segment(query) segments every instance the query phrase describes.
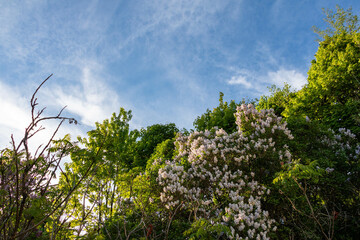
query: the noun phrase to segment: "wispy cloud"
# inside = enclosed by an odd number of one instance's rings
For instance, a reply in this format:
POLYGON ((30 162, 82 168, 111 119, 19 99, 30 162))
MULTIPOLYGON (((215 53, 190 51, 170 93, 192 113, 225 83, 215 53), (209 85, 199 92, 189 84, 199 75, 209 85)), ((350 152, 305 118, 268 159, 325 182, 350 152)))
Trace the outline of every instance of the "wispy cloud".
POLYGON ((95 122, 100 122, 105 119, 110 117, 113 112, 118 112, 120 107, 124 105, 120 105, 119 99, 117 93, 107 85, 105 81, 96 73, 96 67, 84 66, 82 70, 82 75, 80 78, 80 83, 76 82, 74 84, 67 86, 55 84, 53 93, 53 95, 49 97, 54 99, 55 103, 59 106, 67 105, 67 109, 70 113, 78 115, 81 123, 90 126, 94 126, 95 122))
POLYGON ((288 83, 293 90, 299 90, 307 83, 307 79, 302 70, 294 67, 287 63, 286 59, 284 59, 283 54, 280 49, 272 49, 268 44, 261 40, 256 41, 254 53, 257 61, 249 66, 245 67, 240 66, 224 67, 228 73, 232 76, 226 83, 235 87, 238 85, 242 88, 245 87, 250 91, 254 97, 258 97, 264 94, 268 94, 268 87, 274 84, 279 87, 283 87, 284 83, 288 83))
MULTIPOLYGON (((123 56, 126 60, 127 56, 131 61, 137 48, 144 52, 140 59, 153 71, 155 69, 161 72, 161 78, 146 76, 143 81, 151 81, 155 85, 159 87, 148 103, 136 105, 134 111, 134 118, 138 122, 144 124, 148 118, 159 121, 176 121, 186 127, 192 126, 192 122, 209 98, 209 80, 204 76, 205 66, 213 60, 212 52, 222 52, 219 42, 220 35, 213 31, 220 24, 218 16, 227 8, 237 9, 239 3, 232 6, 231 1, 217 1, 189 0, 183 1, 167 0, 165 1, 157 1, 156 3, 145 1, 137 5, 133 5, 130 9, 132 17, 128 18, 128 12, 124 13, 122 20, 128 23, 127 25, 118 25, 124 27, 124 31, 115 36, 118 40, 118 44, 115 48, 115 57, 123 56), (142 121, 137 117, 142 116, 142 121), (188 119, 184 118, 191 115, 188 119)), ((144 94, 137 96, 135 101, 142 99, 148 99, 147 93, 153 90, 147 83, 137 84, 144 94)))
MULTIPOLYGON (((46 98, 52 100, 51 107, 58 108, 68 104, 67 111, 79 116, 82 123, 93 127, 95 121, 99 121, 109 117, 111 113, 118 110, 120 106, 117 92, 109 88, 104 69, 96 62, 106 62, 107 57, 99 47, 103 45, 112 49, 106 44, 105 37, 111 23, 112 17, 117 8, 118 3, 106 4, 96 0, 90 1, 79 1, 75 3, 59 3, 33 0, 20 5, 14 1, 0 3, 0 20, 7 23, 0 30, 0 52, 5 55, 9 62, 16 63, 17 76, 10 76, 17 80, 22 77, 24 82, 31 81, 33 85, 40 77, 54 72, 58 83, 48 82, 52 89, 42 94, 46 98), (107 14, 102 14, 102 10, 107 14), (72 7, 66 6, 68 4, 72 7)), ((18 125, 4 114, 2 120, 18 125)), ((21 104, 17 106, 20 112, 24 112, 24 108, 21 104)), ((24 91, 18 94, 23 97, 24 91)), ((15 119, 22 119, 17 117, 17 113, 15 119)), ((7 79, 8 82, 14 79, 7 79)))
MULTIPOLYGON (((136 128, 159 122, 175 122, 180 125, 189 127, 196 116, 216 103, 218 92, 223 91, 228 98, 256 97, 267 92, 267 86, 274 84, 280 85, 286 81, 296 89, 304 83, 306 65, 313 56, 313 46, 305 33, 314 23, 309 26, 303 24, 303 16, 315 4, 307 3, 299 3, 296 10, 285 1, 251 2, 240 0, 210 0, 102 1, 98 0, 58 1, 29 0, 25 2, 15 1, 0 1, 0 21, 4 23, 0 30, 0 78, 10 86, 32 86, 40 79, 53 72, 56 79, 50 81, 45 96, 52 104, 51 109, 57 109, 67 104, 67 111, 77 117, 84 126, 93 126, 94 122, 109 118, 112 112, 116 112, 122 107, 133 110, 133 122, 136 128)), ((23 106, 19 104, 8 108, 18 109, 19 115, 23 106)), ((9 118, 1 121, 8 124, 18 125, 9 118)), ((24 97, 25 89, 17 95, 24 97)), ((311 20, 305 20, 309 25, 311 20)))
MULTIPOLYGON (((4 147, 11 147, 11 136, 13 136, 16 144, 18 144, 21 139, 24 135, 26 127, 30 124, 31 116, 30 99, 26 99, 22 93, 17 89, 6 84, 0 81, 0 150, 4 147)), ((41 131, 32 138, 29 142, 29 144, 32 150, 45 143, 46 139, 49 139, 60 121, 48 121, 42 123, 45 130, 41 131)), ((72 133, 73 137, 86 135, 86 131, 79 126, 71 125, 64 123, 56 136, 56 138, 64 136, 65 134, 72 133)), ((54 111, 46 109, 43 116, 49 116, 53 115, 54 111)), ((39 102, 40 105, 47 105, 47 102, 39 102)), ((39 94, 43 93, 41 88, 39 94)), ((61 108, 57 108, 58 112, 61 108)), ((35 113, 39 110, 38 108, 35 113)))

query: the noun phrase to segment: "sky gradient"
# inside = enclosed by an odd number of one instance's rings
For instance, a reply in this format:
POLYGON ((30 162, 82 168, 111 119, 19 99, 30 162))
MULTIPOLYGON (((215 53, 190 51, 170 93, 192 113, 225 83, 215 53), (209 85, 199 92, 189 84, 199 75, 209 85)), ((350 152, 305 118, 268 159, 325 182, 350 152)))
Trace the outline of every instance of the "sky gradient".
MULTIPOLYGON (((307 72, 318 46, 317 36, 312 30, 312 26, 326 28, 322 8, 335 10, 336 3, 345 9, 352 6, 354 14, 360 15, 360 1, 306 0, 184 0, 122 1, 102 0, 53 1, 47 0, 11 1, 1 0, 0 5, 0 20, 2 24, 0 31, 0 149, 9 144, 11 132, 20 137, 29 120, 29 99, 36 88, 50 73, 55 74, 39 93, 39 104, 47 107, 46 115, 52 114, 66 105, 66 116, 74 117, 82 124, 78 126, 65 125, 60 134, 70 133, 74 136, 83 135, 94 126, 94 122, 108 118, 121 107, 133 112, 132 128, 139 128, 158 123, 175 123, 178 127, 190 129, 195 118, 206 111, 218 105, 219 91, 223 92, 227 101, 233 99, 238 102, 243 98, 258 98, 267 92, 267 87, 273 84, 280 86, 286 81, 296 90, 306 83, 307 72)), ((47 128, 52 129, 56 123, 48 123, 47 128)))

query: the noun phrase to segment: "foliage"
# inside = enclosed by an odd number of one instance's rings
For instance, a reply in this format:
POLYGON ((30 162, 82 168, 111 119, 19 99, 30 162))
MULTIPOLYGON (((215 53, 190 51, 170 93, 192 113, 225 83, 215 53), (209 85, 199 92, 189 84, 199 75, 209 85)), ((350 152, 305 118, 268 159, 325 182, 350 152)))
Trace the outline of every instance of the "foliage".
POLYGON ((287 106, 284 114, 287 118, 299 116, 307 116, 312 120, 316 120, 321 122, 335 130, 341 128, 347 128, 357 135, 360 135, 360 102, 359 98, 360 88, 360 82, 359 78, 360 74, 360 36, 358 24, 356 17, 352 17, 351 12, 346 12, 339 7, 337 13, 328 15, 328 20, 334 28, 331 35, 325 35, 325 40, 321 42, 318 50, 315 56, 317 60, 313 60, 308 75, 308 84, 302 89, 296 93, 295 97, 291 98, 290 102, 287 106), (348 26, 343 24, 350 22, 348 26))
POLYGON ((225 225, 221 224, 215 224, 215 225, 209 221, 205 219, 199 219, 194 222, 191 227, 186 231, 184 233, 185 236, 189 236, 189 240, 204 239, 208 240, 209 239, 226 239, 226 236, 230 236, 231 235, 231 231, 229 227, 225 225))
POLYGON ((276 85, 273 85, 269 88, 270 96, 262 95, 260 98, 256 108, 259 110, 266 109, 273 109, 275 114, 278 116, 282 116, 283 111, 285 110, 288 105, 291 98, 294 97, 295 93, 290 90, 291 86, 289 84, 285 83, 283 89, 277 88, 276 85))
MULTIPOLYGON (((175 143, 175 138, 171 139, 169 139, 163 142, 157 146, 154 152, 151 156, 147 163, 146 169, 146 173, 149 177, 150 184, 152 188, 159 188, 158 183, 157 185, 157 180, 159 169, 165 166, 165 160, 168 159, 172 159, 174 158, 176 154, 175 143)), ((154 189, 152 190, 159 193, 159 189, 154 189)))
POLYGON ((350 8, 347 10, 342 9, 338 4, 336 7, 336 13, 335 13, 331 10, 327 9, 327 10, 323 9, 323 11, 326 16, 325 21, 330 25, 327 29, 323 30, 320 29, 316 27, 313 27, 314 31, 318 34, 324 39, 330 38, 335 35, 340 35, 345 33, 349 34, 353 34, 359 32, 360 28, 360 26, 358 20, 358 16, 352 14, 352 9, 350 8))
POLYGON ((136 145, 136 157, 134 162, 135 166, 139 166, 145 168, 148 160, 153 153, 158 144, 169 139, 173 139, 179 130, 173 122, 169 124, 155 124, 150 126, 145 129, 140 129, 140 139, 136 145))
POLYGON ((135 145, 136 141, 139 136, 139 132, 136 130, 130 131, 129 122, 132 117, 131 111, 126 111, 122 108, 117 116, 114 112, 110 120, 106 119, 101 123, 96 123, 96 129, 88 132, 88 138, 78 138, 79 142, 85 146, 89 150, 96 150, 100 148, 103 150, 98 154, 103 157, 102 162, 103 166, 102 169, 106 171, 111 171, 116 167, 119 169, 129 169, 134 166, 135 152, 135 145))
POLYGON ((321 125, 315 124, 315 126, 310 122, 302 123, 302 129, 308 129, 304 126, 309 125, 308 131, 293 133, 299 145, 295 148, 290 145, 290 149, 294 149, 293 156, 301 156, 302 158, 287 165, 287 169, 278 173, 278 177, 273 181, 281 185, 280 190, 290 202, 283 202, 285 210, 288 203, 288 224, 292 224, 292 229, 299 233, 301 238, 320 238, 332 239, 353 238, 355 235, 354 231, 358 226, 360 220, 357 211, 360 202, 359 195, 360 183, 358 179, 360 172, 359 158, 360 146, 355 136, 349 130, 341 129, 336 133, 329 129, 326 131, 321 125), (311 140, 311 145, 304 143, 311 140))
POLYGON ((272 231, 273 220, 270 219, 267 211, 262 210, 261 202, 269 192, 266 187, 271 177, 281 166, 280 161, 290 161, 291 157, 286 145, 282 145, 283 140, 292 139, 292 135, 272 110, 264 110, 260 113, 251 105, 242 105, 237 108, 236 121, 239 131, 228 135, 224 130, 214 128, 210 131, 195 132, 187 136, 180 136, 176 142, 178 154, 173 161, 168 161, 164 167, 159 170, 158 182, 163 188, 160 197, 161 201, 165 203, 165 207, 174 212, 188 212, 189 218, 196 222, 200 219, 187 234, 195 231, 195 235, 190 236, 205 237, 204 232, 211 233, 214 229, 203 229, 210 221, 212 226, 225 225, 230 229, 230 233, 223 233, 228 237, 239 239, 243 237, 253 238, 260 237, 267 238, 268 232, 272 231))
POLYGON ((90 232, 94 231, 99 234, 106 219, 110 218, 118 211, 119 205, 118 199, 127 195, 132 195, 131 191, 123 187, 131 184, 139 173, 139 169, 132 167, 135 159, 135 147, 137 138, 139 135, 138 130, 130 131, 128 122, 132 119, 131 111, 126 111, 121 108, 118 116, 114 113, 110 120, 106 119, 101 123, 96 123, 96 128, 88 133, 88 138, 78 138, 79 141, 85 148, 78 147, 71 152, 71 156, 72 162, 65 164, 67 170, 61 175, 60 187, 66 187, 69 183, 69 179, 77 179, 83 177, 84 173, 84 168, 88 163, 87 159, 95 153, 97 156, 96 166, 91 173, 90 178, 86 179, 73 196, 65 213, 72 218, 71 223, 79 226, 75 234, 78 238, 85 231, 90 232))
POLYGON ((156 206, 157 198, 155 194, 151 191, 147 176, 141 174, 134 178, 133 177, 127 178, 131 181, 123 182, 122 188, 127 190, 128 195, 124 194, 123 197, 118 198, 118 207, 116 213, 107 220, 105 222, 102 231, 106 238, 107 239, 112 239, 116 238, 121 239, 139 239, 152 236, 155 236, 161 233, 157 227, 161 224, 160 216, 155 212, 158 210, 156 206))
MULTIPOLYGON (((215 127, 224 129, 228 133, 236 132, 237 130, 235 120, 235 115, 237 107, 247 102, 244 99, 238 104, 233 100, 229 103, 223 101, 224 93, 220 92, 219 102, 219 106, 215 108, 211 111, 207 109, 206 113, 203 114, 196 119, 193 124, 197 131, 201 131, 210 130, 215 127)), ((248 101, 252 103, 255 101, 248 101)))

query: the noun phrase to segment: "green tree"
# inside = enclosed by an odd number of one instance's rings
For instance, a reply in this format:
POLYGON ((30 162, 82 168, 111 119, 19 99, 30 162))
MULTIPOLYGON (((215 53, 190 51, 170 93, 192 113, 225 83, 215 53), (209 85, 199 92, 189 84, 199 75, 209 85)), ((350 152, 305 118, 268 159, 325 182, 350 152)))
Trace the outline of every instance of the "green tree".
POLYGON ((173 122, 168 124, 156 124, 149 126, 145 130, 144 128, 140 130, 140 138, 136 144, 136 156, 135 160, 134 165, 140 167, 145 168, 148 160, 153 153, 157 146, 159 144, 169 139, 173 139, 179 131, 179 130, 173 122))
POLYGON ((324 31, 317 30, 324 40, 319 43, 319 47, 308 73, 308 84, 295 95, 290 101, 284 113, 285 117, 307 116, 312 120, 317 120, 334 129, 345 128, 349 129, 359 136, 360 132, 360 101, 359 97, 360 89, 360 35, 357 17, 352 15, 351 10, 345 11, 337 6, 337 11, 335 14, 328 10, 326 20, 330 24, 330 28, 324 31))
POLYGON ((67 214, 71 216, 72 222, 76 225, 78 230, 76 235, 80 236, 81 232, 84 228, 88 231, 94 231, 99 233, 106 219, 110 218, 117 212, 119 207, 118 199, 125 196, 129 195, 129 189, 123 187, 123 182, 128 182, 135 178, 139 173, 139 169, 133 168, 135 156, 135 151, 136 141, 139 135, 137 130, 130 131, 129 122, 132 116, 130 111, 125 111, 122 107, 118 115, 114 113, 110 120, 106 119, 101 123, 96 123, 96 129, 88 132, 88 138, 78 138, 78 140, 84 147, 75 149, 71 155, 72 162, 65 164, 66 170, 61 179, 61 186, 66 186, 71 179, 81 178, 88 163, 86 159, 94 153, 98 155, 96 166, 92 172, 90 178, 82 184, 72 199, 70 204, 67 210, 67 214))
POLYGON ((176 153, 175 150, 175 144, 176 138, 172 138, 174 139, 170 139, 166 140, 159 144, 157 146, 153 153, 147 162, 146 171, 149 176, 150 181, 153 187, 158 187, 156 179, 158 177, 158 173, 159 169, 165 165, 165 161, 168 160, 172 160, 176 153))
POLYGON ((289 84, 285 83, 284 87, 282 89, 277 87, 275 86, 277 85, 273 85, 269 88, 270 96, 262 95, 260 98, 256 108, 259 110, 266 109, 273 109, 275 114, 278 116, 282 116, 284 111, 288 105, 290 101, 291 98, 295 96, 295 92, 291 91, 291 87, 289 84))

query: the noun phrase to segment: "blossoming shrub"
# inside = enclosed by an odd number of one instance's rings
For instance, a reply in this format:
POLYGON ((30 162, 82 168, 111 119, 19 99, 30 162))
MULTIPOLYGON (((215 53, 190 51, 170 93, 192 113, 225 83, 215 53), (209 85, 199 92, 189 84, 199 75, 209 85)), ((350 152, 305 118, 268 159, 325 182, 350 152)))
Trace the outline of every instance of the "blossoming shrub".
POLYGON ((175 211, 179 209, 189 212, 191 218, 195 220, 202 219, 208 220, 214 225, 223 225, 228 227, 229 231, 222 232, 229 238, 240 239, 244 238, 255 239, 268 239, 269 232, 276 230, 268 213, 262 209, 261 201, 269 191, 264 185, 268 181, 266 174, 270 180, 272 174, 280 168, 283 161, 291 162, 291 155, 285 142, 293 138, 285 123, 274 114, 273 110, 264 110, 259 112, 251 105, 242 105, 237 108, 236 121, 239 131, 228 135, 224 130, 215 128, 209 131, 195 132, 187 136, 180 136, 176 142, 178 154, 173 161, 168 161, 165 167, 159 170, 158 182, 163 188, 160 199, 169 210, 175 211))
POLYGON ((292 139, 294 138, 287 126, 287 123, 275 114, 273 109, 268 109, 259 111, 251 104, 247 105, 242 105, 237 109, 236 120, 240 137, 243 139, 241 148, 242 148, 241 156, 237 157, 243 161, 245 160, 246 165, 244 169, 249 169, 255 172, 258 180, 264 183, 268 184, 272 181, 274 174, 280 170, 283 164, 291 162, 292 157, 288 146, 292 139), (243 150, 245 146, 246 151, 243 150))

